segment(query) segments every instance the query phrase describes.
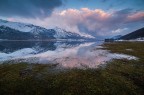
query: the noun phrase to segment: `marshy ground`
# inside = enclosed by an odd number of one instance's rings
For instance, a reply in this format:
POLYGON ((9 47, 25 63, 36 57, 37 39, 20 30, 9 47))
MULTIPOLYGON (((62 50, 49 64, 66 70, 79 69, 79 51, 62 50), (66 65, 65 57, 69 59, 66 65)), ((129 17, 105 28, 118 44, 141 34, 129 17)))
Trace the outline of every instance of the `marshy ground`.
POLYGON ((56 64, 52 65, 48 64, 39 64, 17 63, 13 63, 9 62, 1 64, 0 67, 0 95, 143 95, 144 91, 144 42, 115 42, 113 43, 104 43, 102 49, 106 49, 113 53, 119 53, 131 55, 139 58, 137 59, 139 60, 116 59, 113 60, 109 62, 104 66, 100 66, 99 68, 95 69, 80 69, 74 68, 72 69, 60 70, 56 73, 53 68, 58 65, 56 64))

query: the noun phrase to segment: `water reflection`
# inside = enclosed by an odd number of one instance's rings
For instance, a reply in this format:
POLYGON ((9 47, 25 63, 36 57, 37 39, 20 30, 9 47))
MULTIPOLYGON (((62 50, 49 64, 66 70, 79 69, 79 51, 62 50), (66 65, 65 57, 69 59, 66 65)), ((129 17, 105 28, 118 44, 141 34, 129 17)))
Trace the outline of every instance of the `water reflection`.
POLYGON ((40 54, 50 51, 48 52, 54 51, 55 53, 59 52, 57 50, 73 48, 79 46, 79 45, 85 43, 83 42, 74 42, 68 41, 70 42, 54 41, 0 41, 0 61, 10 60, 12 59, 16 59, 18 58, 30 56, 30 55, 35 56, 38 54, 40 54))
POLYGON ((131 56, 116 54, 112 54, 105 50, 99 49, 103 47, 100 46, 98 46, 104 42, 95 42, 90 43, 86 42, 63 42, 59 41, 47 42, 30 42, 28 41, 24 42, 16 41, 18 42, 11 41, 13 42, 0 42, 0 60, 1 62, 11 60, 17 61, 21 61, 33 63, 50 64, 57 64, 58 62, 58 67, 61 68, 96 68, 100 65, 105 63, 113 58, 126 58, 131 56))
POLYGON ((53 41, 0 41, 0 52, 3 53, 10 53, 26 48, 31 48, 35 50, 39 53, 44 52, 49 50, 53 51, 57 49, 56 48, 62 47, 65 48, 63 47, 68 48, 75 47, 85 42, 69 42, 53 41))

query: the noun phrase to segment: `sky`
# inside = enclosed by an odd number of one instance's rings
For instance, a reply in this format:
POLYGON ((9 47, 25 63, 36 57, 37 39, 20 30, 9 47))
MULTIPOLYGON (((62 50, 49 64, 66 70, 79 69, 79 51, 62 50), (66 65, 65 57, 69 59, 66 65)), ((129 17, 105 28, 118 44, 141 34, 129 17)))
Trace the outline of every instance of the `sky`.
POLYGON ((65 29, 65 30, 81 34, 95 36, 93 37, 101 38, 112 37, 118 35, 124 35, 140 28, 144 27, 144 0, 0 0, 0 19, 4 19, 9 21, 18 22, 29 23, 47 28, 52 28, 57 27, 65 29))

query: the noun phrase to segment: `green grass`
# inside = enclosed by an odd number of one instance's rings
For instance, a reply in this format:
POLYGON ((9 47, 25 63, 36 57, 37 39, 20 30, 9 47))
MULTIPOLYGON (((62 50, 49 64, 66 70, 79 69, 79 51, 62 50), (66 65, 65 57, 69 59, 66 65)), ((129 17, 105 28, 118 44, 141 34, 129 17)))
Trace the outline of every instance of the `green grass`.
POLYGON ((101 46, 103 46, 107 49, 112 51, 110 52, 117 53, 122 53, 132 55, 138 57, 142 60, 144 61, 144 42, 115 42, 111 43, 106 43, 101 46), (125 49, 132 49, 132 51, 129 51, 125 49))
POLYGON ((16 63, 13 64, 9 63, 5 63, 0 65, 0 95, 143 95, 144 91, 144 60, 143 62, 144 56, 143 58, 144 52, 144 43, 134 42, 136 43, 128 42, 122 42, 118 43, 105 43, 103 46, 107 49, 114 53, 123 53, 133 55, 140 58, 138 59, 140 60, 133 60, 129 61, 125 59, 117 60, 113 60, 112 62, 108 62, 106 66, 105 67, 101 67, 97 69, 88 69, 84 70, 80 69, 73 69, 56 72, 53 72, 53 68, 58 65, 57 64, 53 65, 47 64, 38 64, 16 63), (124 49, 133 49, 133 51, 127 51, 124 49))

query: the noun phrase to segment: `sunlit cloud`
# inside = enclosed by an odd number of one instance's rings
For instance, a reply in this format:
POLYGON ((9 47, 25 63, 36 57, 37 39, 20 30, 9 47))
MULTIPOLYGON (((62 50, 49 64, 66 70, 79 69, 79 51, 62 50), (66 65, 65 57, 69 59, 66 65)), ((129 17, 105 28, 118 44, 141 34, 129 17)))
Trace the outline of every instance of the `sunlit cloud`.
POLYGON ((140 12, 137 12, 134 14, 128 16, 128 21, 144 21, 144 11, 140 12))
POLYGON ((53 14, 49 17, 45 18, 44 20, 38 19, 24 19, 20 18, 16 20, 30 23, 32 23, 48 28, 52 28, 56 27, 56 26, 67 30, 68 31, 74 32, 77 33, 88 34, 93 36, 98 37, 112 36, 118 34, 125 34, 128 32, 132 32, 130 31, 134 28, 129 29, 129 27, 133 25, 133 26, 142 27, 144 24, 141 22, 144 22, 144 12, 142 11, 134 11, 131 9, 116 10, 110 11, 105 11, 101 9, 94 9, 94 10, 87 8, 83 8, 79 9, 70 9, 64 10, 57 12, 53 12, 53 14), (139 23, 140 26, 135 25, 135 24, 139 23), (136 21, 137 23, 135 23, 136 21))

